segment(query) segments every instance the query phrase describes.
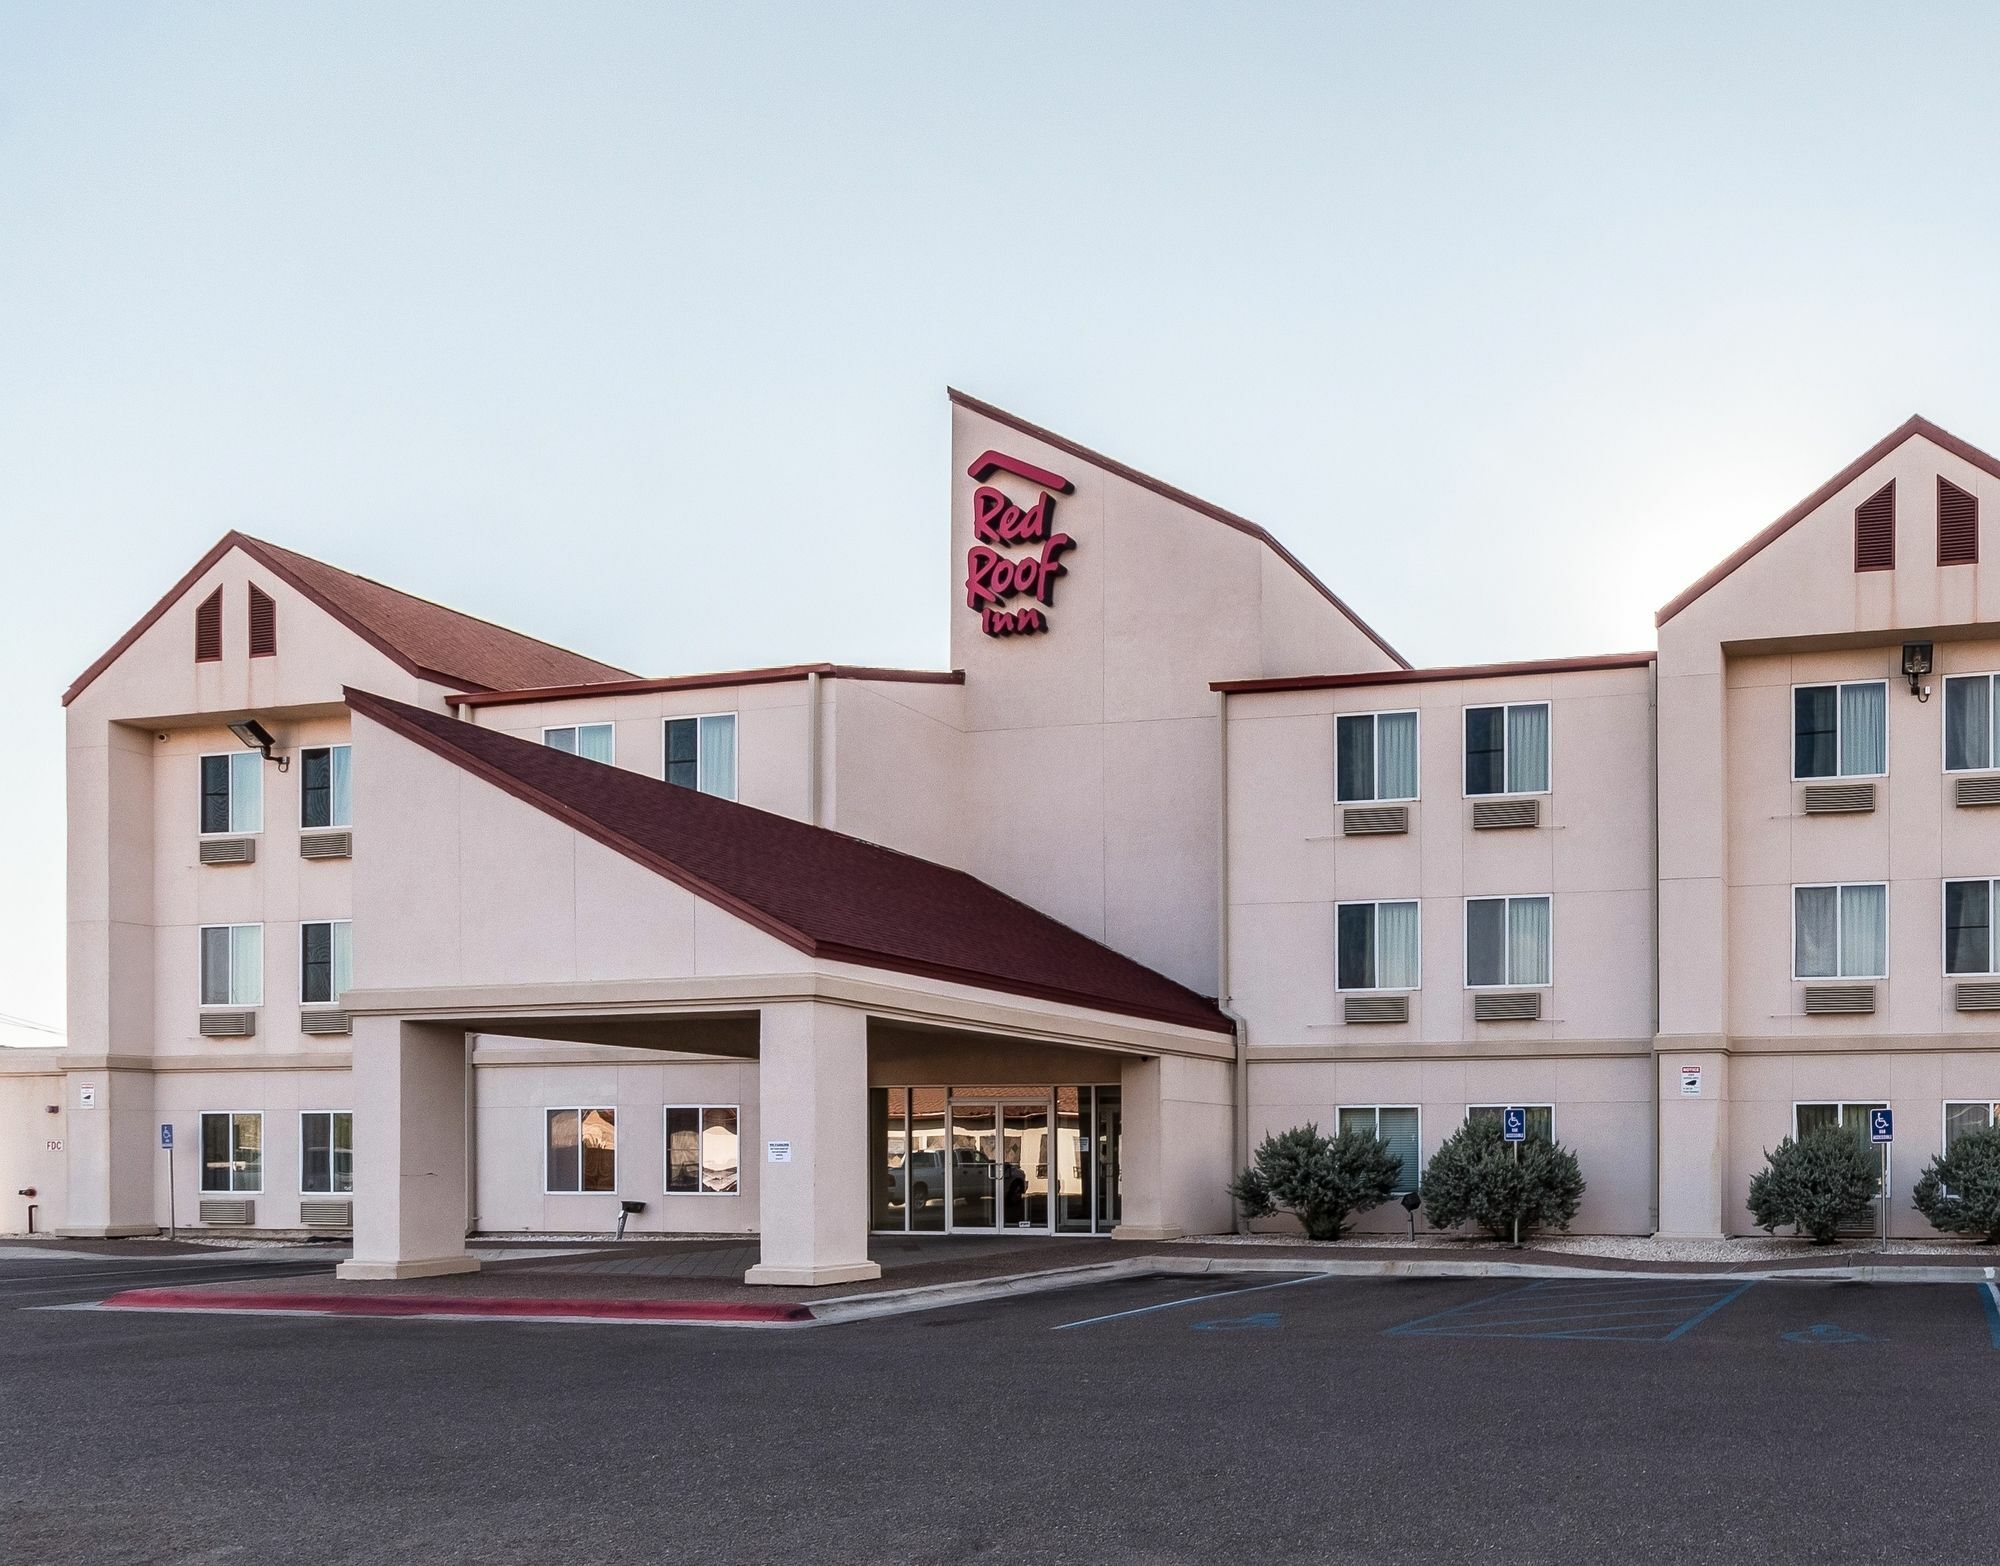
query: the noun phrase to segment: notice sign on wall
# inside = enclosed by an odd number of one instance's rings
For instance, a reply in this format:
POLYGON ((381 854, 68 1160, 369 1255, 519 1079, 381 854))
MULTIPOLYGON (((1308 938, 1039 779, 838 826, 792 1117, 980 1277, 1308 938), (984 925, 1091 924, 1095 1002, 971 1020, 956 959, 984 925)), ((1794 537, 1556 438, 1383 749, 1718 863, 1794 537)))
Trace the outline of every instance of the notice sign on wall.
POLYGON ((1694 1098, 1702 1095, 1702 1067, 1698 1064, 1680 1067, 1681 1096, 1694 1098))
POLYGON ((789 1140, 767 1141, 767 1162, 775 1164, 780 1163, 788 1163, 792 1161, 792 1144, 789 1140))
POLYGON ((87 1110, 96 1108, 96 1088, 92 1086, 82 1086, 79 1090, 79 1107, 87 1110))

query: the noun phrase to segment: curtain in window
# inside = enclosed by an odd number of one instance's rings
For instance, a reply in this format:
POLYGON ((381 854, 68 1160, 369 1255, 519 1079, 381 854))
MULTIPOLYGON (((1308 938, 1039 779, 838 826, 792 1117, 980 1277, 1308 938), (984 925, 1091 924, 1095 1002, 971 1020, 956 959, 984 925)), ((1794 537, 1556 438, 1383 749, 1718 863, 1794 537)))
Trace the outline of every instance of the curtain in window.
POLYGON ((198 829, 203 833, 220 833, 229 831, 229 798, 230 758, 221 754, 200 757, 201 798, 198 829))
POLYGON ((1508 902, 1508 983, 1519 985, 1541 985, 1550 982, 1551 955, 1550 946, 1550 904, 1548 898, 1515 898, 1508 902))
POLYGON ((1944 714, 1946 756, 1944 765, 1951 770, 1985 769, 1991 766, 1992 682, 1989 676, 1950 678, 1945 681, 1944 714))
POLYGON ((1466 708, 1465 715, 1465 792, 1469 795, 1484 795, 1504 792, 1506 785, 1503 769, 1505 709, 1498 707, 1466 708))
POLYGON ((343 745, 330 748, 328 753, 330 765, 331 814, 327 825, 338 827, 351 826, 351 747, 343 745))
POLYGON ((547 730, 544 735, 544 743, 549 747, 566 753, 575 754, 577 750, 577 729, 566 727, 547 730))
POLYGON ((1373 800, 1376 788, 1375 721, 1371 715, 1343 715, 1336 718, 1336 799, 1342 803, 1373 800))
POLYGON ((1416 901, 1383 902, 1376 907, 1376 987, 1384 989, 1416 989, 1419 984, 1419 905, 1416 901))
POLYGON ((699 788, 709 794, 732 800, 736 798, 736 717, 732 714, 701 719, 699 739, 700 749, 699 788))
POLYGON ((1469 899, 1466 904, 1466 982, 1474 987, 1506 984, 1507 926, 1506 899, 1469 899))
POLYGON ((337 999, 342 992, 353 987, 351 923, 342 920, 331 925, 331 946, 332 994, 328 999, 337 999))
POLYGON ((1945 1107, 1944 1147, 1947 1152, 1959 1137, 1969 1132, 1987 1130, 1994 1122, 1994 1105, 1983 1102, 1967 1103, 1947 1103, 1945 1107))
POLYGON ((1379 1112, 1377 1135, 1391 1154, 1400 1160, 1402 1166, 1391 1194, 1401 1194, 1415 1188, 1421 1173, 1418 1127, 1419 1116, 1416 1108, 1381 1108, 1379 1112))
POLYGON ((701 1146, 702 1187, 711 1193, 726 1194, 738 1191, 739 1149, 737 1110, 732 1107, 711 1107, 704 1110, 701 1146))
POLYGON ((1795 890, 1795 976, 1802 979, 1835 977, 1838 973, 1838 890, 1831 887, 1800 887, 1795 890))
POLYGON ((665 780, 674 785, 692 788, 696 786, 698 778, 697 762, 696 719, 671 719, 665 723, 665 780))
POLYGON ((262 831, 262 770, 264 763, 261 752, 245 750, 229 756, 228 830, 232 832, 253 833, 262 831))
POLYGON ((1843 886, 1840 890, 1839 974, 1843 977, 1878 977, 1886 974, 1886 887, 1879 884, 1843 886))
POLYGON ((1545 704, 1527 704, 1507 708, 1507 793, 1530 793, 1546 791, 1549 785, 1549 707, 1545 704))
POLYGON ((1991 941, 1991 882, 1981 881, 1945 882, 1944 895, 1946 972, 1952 974, 1985 974, 1993 971, 1991 941))
POLYGON ((1341 905, 1336 912, 1336 967, 1337 988, 1344 990, 1366 990, 1376 988, 1375 935, 1375 907, 1370 904, 1341 905))
POLYGON ((351 1193, 353 1189, 353 1154, 352 1113, 340 1111, 333 1116, 333 1160, 334 1192, 339 1193, 351 1193))
POLYGON ((1384 800, 1415 799, 1418 793, 1418 721, 1416 712, 1382 714, 1377 721, 1376 736, 1378 779, 1377 797, 1384 800))
POLYGON ((613 762, 613 726, 608 724, 580 725, 575 731, 575 753, 585 758, 607 764, 613 762))
POLYGON ((201 1005, 227 1005, 230 999, 229 988, 230 937, 228 927, 203 927, 199 933, 199 962, 200 970, 199 999, 201 1005))
POLYGON ((1836 772, 1837 694, 1833 686, 1812 686, 1797 688, 1794 693, 1794 776, 1801 779, 1834 776, 1836 772))
POLYGON ((1879 683, 1843 685, 1840 689, 1840 771, 1843 776, 1861 776, 1885 773, 1886 769, 1886 686, 1879 683))
POLYGON ((580 1156, 578 1134, 578 1111, 571 1109, 546 1111, 546 1189, 551 1192, 575 1192, 579 1187, 580 1156))
POLYGON ((238 925, 229 928, 229 978, 227 1004, 241 1006, 257 1006, 262 1002, 262 925, 238 925))

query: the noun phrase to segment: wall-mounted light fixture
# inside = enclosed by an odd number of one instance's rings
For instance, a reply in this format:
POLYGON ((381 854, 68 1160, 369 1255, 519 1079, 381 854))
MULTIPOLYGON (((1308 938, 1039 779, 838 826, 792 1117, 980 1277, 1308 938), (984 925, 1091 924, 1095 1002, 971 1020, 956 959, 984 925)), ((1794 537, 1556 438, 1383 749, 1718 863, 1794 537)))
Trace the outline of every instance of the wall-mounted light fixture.
POLYGON ((1923 683, 1924 677, 1931 673, 1933 668, 1933 647, 1931 643, 1909 643, 1902 646, 1902 672, 1908 679, 1910 692, 1922 702, 1930 699, 1931 687, 1923 683))
POLYGON ((258 750, 266 761, 275 761, 281 773, 288 770, 289 757, 273 755, 276 739, 259 721, 252 717, 229 724, 230 731, 248 748, 258 750))

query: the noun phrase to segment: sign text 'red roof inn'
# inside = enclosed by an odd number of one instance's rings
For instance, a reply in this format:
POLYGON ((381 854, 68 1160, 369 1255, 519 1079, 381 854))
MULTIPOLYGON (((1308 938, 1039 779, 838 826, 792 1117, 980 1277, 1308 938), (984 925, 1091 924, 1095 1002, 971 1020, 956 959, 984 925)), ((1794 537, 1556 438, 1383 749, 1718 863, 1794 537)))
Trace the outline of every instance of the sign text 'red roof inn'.
POLYGON ((983 631, 994 637, 1047 631, 1048 619, 1041 606, 1052 607, 1056 579, 1067 572, 1059 557, 1076 546, 1073 538, 1054 529, 1055 495, 1071 493, 1073 486, 1063 476, 990 449, 974 461, 967 472, 979 485, 972 497, 973 544, 967 555, 966 603, 981 614, 983 631), (1006 471, 1040 487, 1039 499, 1024 508, 999 489, 985 482, 995 471, 1006 471), (1017 608, 1002 607, 1019 596, 1033 601, 1017 608), (1008 555, 1001 550, 1025 548, 1034 552, 1008 555))

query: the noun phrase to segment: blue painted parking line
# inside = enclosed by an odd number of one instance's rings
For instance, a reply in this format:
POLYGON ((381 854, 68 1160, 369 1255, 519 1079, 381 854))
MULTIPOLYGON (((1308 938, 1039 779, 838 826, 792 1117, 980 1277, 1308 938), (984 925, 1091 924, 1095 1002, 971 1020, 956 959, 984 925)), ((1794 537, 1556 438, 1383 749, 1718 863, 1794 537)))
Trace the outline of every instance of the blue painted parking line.
POLYGON ((1248 1294, 1324 1281, 1328 1275, 1314 1275, 1247 1287, 1195 1295, 1151 1305, 1060 1324, 1052 1330, 1068 1330, 1141 1315, 1248 1294))
POLYGON ((1543 1280, 1387 1328, 1385 1336, 1670 1342, 1686 1334, 1754 1286, 1750 1283, 1608 1280, 1600 1284, 1568 1280, 1543 1280))
POLYGON ((1992 1346, 2000 1350, 2000 1284, 1989 1282, 1980 1286, 1980 1293, 1987 1320, 1992 1346))

